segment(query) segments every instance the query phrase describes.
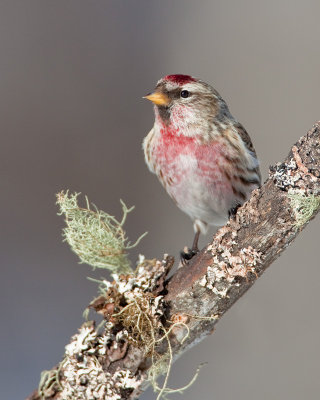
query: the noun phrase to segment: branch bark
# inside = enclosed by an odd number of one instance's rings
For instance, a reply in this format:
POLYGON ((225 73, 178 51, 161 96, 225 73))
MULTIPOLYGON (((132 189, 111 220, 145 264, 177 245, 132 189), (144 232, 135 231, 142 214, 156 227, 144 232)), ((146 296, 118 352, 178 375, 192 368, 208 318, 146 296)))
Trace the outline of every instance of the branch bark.
MULTIPOLYGON (((109 290, 107 296, 100 297, 91 306, 104 315, 108 322, 104 334, 97 334, 93 323, 84 324, 67 347, 63 362, 58 366, 47 372, 40 385, 40 391, 36 390, 26 399, 30 400, 45 399, 88 398, 105 399, 136 399, 148 384, 147 372, 151 365, 150 351, 129 340, 125 333, 126 322, 122 320, 122 325, 113 317, 119 293, 127 298, 149 293, 152 306, 147 312, 152 323, 152 318, 165 328, 154 333, 158 339, 156 349, 158 354, 166 354, 169 345, 174 359, 208 335, 212 333, 219 319, 253 284, 266 269, 288 246, 317 213, 320 207, 320 121, 294 145, 285 161, 270 168, 269 177, 262 187, 254 191, 250 200, 239 209, 235 217, 219 230, 207 246, 185 266, 179 269, 170 279, 165 279, 175 260, 167 255, 162 262, 142 264, 134 278, 121 275, 109 290), (163 329, 169 333, 164 340, 163 329), (120 290, 123 284, 127 285, 125 289, 120 290)), ((121 313, 129 303, 120 306, 121 313)))

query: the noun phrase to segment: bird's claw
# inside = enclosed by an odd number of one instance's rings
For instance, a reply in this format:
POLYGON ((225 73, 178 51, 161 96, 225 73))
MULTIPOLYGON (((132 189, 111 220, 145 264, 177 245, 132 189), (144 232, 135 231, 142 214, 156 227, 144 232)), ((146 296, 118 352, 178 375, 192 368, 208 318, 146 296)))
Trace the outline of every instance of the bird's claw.
POLYGON ((199 251, 198 249, 191 249, 187 247, 183 247, 185 248, 181 251, 180 252, 180 259, 182 264, 185 265, 186 265, 188 261, 192 259, 199 251))
POLYGON ((239 204, 237 205, 236 206, 229 209, 228 212, 229 218, 235 219, 235 217, 239 208, 241 205, 239 204))

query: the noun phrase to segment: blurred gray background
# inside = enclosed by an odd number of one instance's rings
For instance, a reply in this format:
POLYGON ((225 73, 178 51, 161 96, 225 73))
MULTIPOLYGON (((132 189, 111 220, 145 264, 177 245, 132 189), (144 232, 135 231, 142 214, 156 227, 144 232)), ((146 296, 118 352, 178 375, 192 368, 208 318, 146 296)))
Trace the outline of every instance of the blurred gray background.
MULTIPOLYGON (((121 213, 119 198, 137 208, 128 218, 127 231, 132 240, 146 230, 150 233, 131 255, 134 264, 139 252, 150 258, 161 257, 165 251, 177 256, 180 249, 191 242, 193 234, 191 221, 176 207, 144 164, 141 142, 153 124, 152 106, 141 97, 152 90, 158 78, 171 73, 186 73, 199 77, 213 85, 227 101, 233 114, 242 122, 250 134, 260 157, 263 176, 267 177, 268 166, 285 158, 292 144, 320 118, 320 47, 319 0, 219 1, 158 1, 0 0, 0 116, 1 138, 0 154, 1 176, 1 328, 0 333, 1 353, 0 398, 7 400, 23 399, 38 385, 40 371, 50 368, 60 360, 66 343, 82 322, 82 311, 97 292, 97 285, 87 280, 87 276, 99 277, 104 275, 78 263, 77 258, 61 240, 62 218, 56 215, 55 193, 66 188, 84 193, 101 208, 119 217, 121 213)), ((266 400, 278 399, 287 400, 313 399, 319 397, 319 329, 319 220, 315 220, 286 252, 227 314, 218 325, 215 334, 180 358, 173 368, 170 385, 177 388, 187 383, 200 363, 208 362, 194 385, 183 396, 174 394, 173 399, 266 400)), ((151 390, 142 395, 142 399, 156 399, 151 390)))

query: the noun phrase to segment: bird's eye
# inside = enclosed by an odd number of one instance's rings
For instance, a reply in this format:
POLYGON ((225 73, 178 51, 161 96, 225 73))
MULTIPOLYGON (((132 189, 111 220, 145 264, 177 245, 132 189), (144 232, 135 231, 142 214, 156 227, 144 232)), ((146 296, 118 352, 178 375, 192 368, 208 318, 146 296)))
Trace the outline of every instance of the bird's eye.
POLYGON ((180 94, 180 95, 182 98, 186 98, 189 97, 189 91, 187 90, 182 90, 180 94))

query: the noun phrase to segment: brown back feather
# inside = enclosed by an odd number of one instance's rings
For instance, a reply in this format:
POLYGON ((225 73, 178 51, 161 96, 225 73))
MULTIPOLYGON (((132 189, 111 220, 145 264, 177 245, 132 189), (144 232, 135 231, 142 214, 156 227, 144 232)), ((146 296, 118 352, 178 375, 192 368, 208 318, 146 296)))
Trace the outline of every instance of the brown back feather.
MULTIPOLYGON (((243 126, 238 122, 237 122, 235 126, 239 135, 246 146, 256 157, 256 152, 250 137, 249 135, 243 126)), ((260 168, 258 167, 253 170, 257 173, 261 184, 261 175, 260 168)))
POLYGON ((248 149, 254 153, 256 156, 256 152, 253 145, 249 135, 245 129, 240 123, 236 123, 235 128, 236 128, 238 133, 248 149))

